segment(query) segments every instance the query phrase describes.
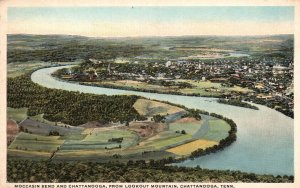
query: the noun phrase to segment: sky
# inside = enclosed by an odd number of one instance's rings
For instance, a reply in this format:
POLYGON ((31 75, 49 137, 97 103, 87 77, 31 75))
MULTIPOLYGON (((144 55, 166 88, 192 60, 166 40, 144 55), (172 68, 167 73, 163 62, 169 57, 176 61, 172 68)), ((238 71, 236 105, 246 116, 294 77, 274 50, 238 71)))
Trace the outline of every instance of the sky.
POLYGON ((147 36, 172 36, 195 35, 262 35, 285 34, 294 34, 294 7, 289 6, 249 7, 226 7, 222 6, 214 7, 205 7, 198 7, 9 7, 7 17, 9 34, 58 34, 79 35, 95 37, 124 37, 147 36))

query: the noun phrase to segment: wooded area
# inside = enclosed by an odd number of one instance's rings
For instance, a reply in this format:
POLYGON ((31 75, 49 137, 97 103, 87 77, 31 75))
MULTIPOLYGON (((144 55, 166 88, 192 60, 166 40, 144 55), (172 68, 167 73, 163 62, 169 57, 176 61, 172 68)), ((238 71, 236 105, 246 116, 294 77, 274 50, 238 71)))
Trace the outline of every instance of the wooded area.
POLYGON ((116 95, 112 96, 87 94, 76 92, 72 92, 61 90, 44 88, 34 83, 30 80, 30 73, 22 76, 14 78, 8 78, 7 85, 7 96, 8 107, 17 108, 28 107, 28 116, 34 116, 40 114, 44 114, 44 118, 57 123, 59 121, 68 124, 76 126, 83 124, 89 121, 97 121, 102 123, 115 122, 119 121, 123 123, 141 118, 137 111, 132 107, 138 97, 134 96, 116 95))
POLYGON ((291 176, 257 175, 253 173, 247 173, 238 171, 222 170, 215 170, 201 169, 200 167, 192 168, 173 166, 164 166, 166 160, 154 161, 147 163, 143 160, 137 161, 128 161, 128 163, 110 162, 105 164, 88 162, 61 162, 57 163, 42 161, 38 162, 34 161, 16 160, 9 160, 7 166, 7 172, 8 182, 232 182, 266 182, 270 183, 285 182, 293 182, 295 177, 291 176))

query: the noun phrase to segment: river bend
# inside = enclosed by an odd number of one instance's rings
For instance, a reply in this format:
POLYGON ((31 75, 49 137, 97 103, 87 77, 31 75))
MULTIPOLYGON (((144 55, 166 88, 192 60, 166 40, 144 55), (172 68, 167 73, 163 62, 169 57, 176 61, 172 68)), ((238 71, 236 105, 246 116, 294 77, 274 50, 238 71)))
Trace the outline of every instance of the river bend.
POLYGON ((122 90, 80 85, 76 83, 72 83, 59 80, 51 76, 51 73, 57 70, 68 66, 62 67, 54 67, 41 69, 34 72, 31 76, 32 81, 45 87, 87 93, 112 95, 127 94, 131 94, 138 95, 152 99, 167 101, 183 105, 189 108, 196 108, 220 114, 233 120, 237 125, 237 140, 230 146, 221 151, 192 160, 187 160, 177 165, 181 166, 194 167, 198 165, 202 168, 225 170, 239 170, 245 172, 251 172, 259 174, 290 175, 294 174, 294 131, 293 119, 286 116, 274 110, 261 105, 256 105, 260 110, 256 110, 216 103, 217 99, 213 98, 173 95, 142 92, 122 90))

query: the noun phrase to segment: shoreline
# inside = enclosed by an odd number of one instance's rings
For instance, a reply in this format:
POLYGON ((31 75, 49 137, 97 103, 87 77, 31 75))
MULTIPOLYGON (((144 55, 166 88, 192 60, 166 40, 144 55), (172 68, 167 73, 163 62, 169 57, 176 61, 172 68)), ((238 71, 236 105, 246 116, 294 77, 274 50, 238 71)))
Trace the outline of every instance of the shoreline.
MULTIPOLYGON (((102 88, 114 89, 118 89, 128 91, 146 92, 150 93, 165 94, 173 95, 188 96, 197 97, 210 98, 223 99, 228 95, 214 96, 209 95, 191 94, 185 94, 178 92, 164 92, 152 90, 142 89, 132 88, 112 85, 108 85, 102 84, 104 85, 99 85, 87 84, 74 81, 68 81, 52 75, 52 73, 51 72, 50 76, 60 81, 70 83, 86 86, 90 86, 102 88)), ((288 117, 294 119, 294 116, 293 116, 286 114, 279 110, 275 108, 271 108, 265 104, 260 103, 246 100, 244 101, 250 102, 254 104, 262 105, 271 109, 275 110, 288 117)), ((64 65, 48 66, 40 67, 36 69, 32 70, 30 74, 41 69, 55 67, 72 66, 76 66, 76 64, 71 63, 69 64, 64 65)), ((237 106, 240 107, 245 108, 247 107, 241 106, 237 106)), ((252 108, 248 108, 246 109, 250 109, 252 108)), ((230 104, 225 104, 228 105, 230 104)), ((231 105, 234 106, 236 105, 231 105)))
MULTIPOLYGON (((193 94, 184 94, 180 92, 167 92, 154 90, 144 89, 133 88, 131 87, 118 86, 107 84, 87 84, 82 82, 70 81, 62 79, 51 74, 51 76, 61 81, 66 82, 77 84, 81 85, 88 86, 103 88, 114 89, 118 89, 127 91, 131 91, 144 92, 161 94, 176 95, 184 96, 201 97, 208 98, 225 99, 226 97, 230 97, 230 95, 222 95, 218 96, 210 95, 204 95, 192 93, 193 94)), ((279 110, 275 108, 271 108, 279 112, 284 115, 293 119, 294 119, 294 117, 286 114, 279 110)), ((235 106, 249 109, 256 110, 256 109, 243 106, 236 105, 226 104, 227 105, 235 106)), ((260 103, 256 103, 252 101, 250 102, 252 103, 265 106, 269 108, 270 108, 270 107, 265 104, 260 103)), ((249 102, 251 101, 246 100, 245 101, 249 102)))
MULTIPOLYGON (((248 123, 248 121, 244 122, 245 121, 235 114, 241 111, 243 115, 249 114, 261 116, 256 110, 252 110, 248 111, 234 107, 230 107, 228 104, 228 108, 224 105, 218 104, 216 98, 194 97, 170 95, 162 94, 154 94, 142 92, 136 92, 132 91, 127 93, 126 91, 122 90, 118 90, 95 87, 82 86, 77 83, 72 83, 65 81, 60 80, 57 78, 51 76, 51 73, 61 68, 62 67, 53 67, 38 71, 34 73, 32 78, 35 83, 38 83, 45 87, 55 88, 60 89, 85 93, 94 93, 106 95, 121 95, 125 94, 140 95, 147 98, 163 101, 167 101, 180 104, 186 105, 190 108, 202 109, 204 108, 208 111, 212 113, 213 112, 223 115, 235 121, 239 125, 243 125, 240 123, 245 123, 245 126, 241 126, 239 131, 242 137, 246 133, 254 136, 256 134, 253 131, 253 126, 248 123), (44 75, 46 78, 39 81, 39 77, 44 75), (51 84, 57 84, 57 88, 55 85, 51 86, 51 84), (213 106, 218 106, 221 108, 216 108, 213 106), (232 109, 232 111, 228 111, 228 109, 232 109), (185 99, 189 99, 186 102, 185 99), (207 105, 207 109, 205 108, 207 105)), ((208 156, 203 156, 204 162, 202 167, 210 169, 227 169, 226 166, 219 162, 213 163, 208 159, 212 154, 212 158, 219 159, 221 155, 217 154, 212 153, 208 156), (220 168, 216 168, 216 166, 220 166, 220 168)), ((239 148, 242 144, 241 140, 245 140, 242 138, 238 138, 236 144, 232 144, 232 145, 222 152, 230 154, 233 154, 233 158, 237 157, 236 150, 243 151, 250 154, 249 151, 242 148, 239 148)), ((280 122, 285 122, 287 123, 292 121, 292 119, 278 112, 271 108, 264 106, 257 105, 264 111, 266 110, 274 115, 278 115, 283 118, 280 122)), ((235 168, 246 172, 263 173, 269 173, 273 174, 273 171, 265 170, 262 169, 258 170, 250 166, 243 170, 237 164, 235 168)), ((287 164, 281 160, 280 155, 275 155, 279 157, 274 157, 274 160, 278 161, 280 165, 287 164)), ((191 162, 194 160, 189 160, 182 165, 187 166, 195 166, 195 162, 191 162)), ((277 168, 275 174, 293 174, 289 172, 282 173, 282 168, 277 168)), ((281 132, 277 132, 281 135, 284 133, 285 135, 290 134, 289 131, 285 131, 281 132)), ((254 147, 250 149, 259 156, 262 155, 255 150, 254 147)), ((268 148, 268 145, 275 142, 263 141, 268 148)), ((196 157, 195 161, 199 161, 202 165, 203 160, 199 160, 196 157)), ((258 139, 257 143, 266 139, 262 138, 258 139)), ((231 160, 231 156, 224 159, 226 161, 231 160)), ((274 123, 282 128, 283 128, 282 124, 274 123)), ((268 120, 266 120, 267 126, 271 125, 268 120)), ((271 165, 266 160, 265 166, 271 165)), ((268 130, 271 128, 265 127, 260 128, 268 130)), ((266 149, 271 152, 274 149, 266 149)), ((289 152, 289 149, 283 149, 287 152, 289 152)), ((248 136, 244 137, 247 141, 248 136)), ((255 163, 260 164, 260 161, 255 163)), ((256 122, 251 120, 250 122, 256 122)), ((285 148, 289 148, 287 145, 285 148)))
POLYGON ((223 99, 218 99, 218 101, 216 102, 223 104, 235 106, 246 108, 255 110, 259 110, 259 108, 255 106, 248 103, 244 102, 240 100, 235 100, 227 99, 229 100, 223 99))

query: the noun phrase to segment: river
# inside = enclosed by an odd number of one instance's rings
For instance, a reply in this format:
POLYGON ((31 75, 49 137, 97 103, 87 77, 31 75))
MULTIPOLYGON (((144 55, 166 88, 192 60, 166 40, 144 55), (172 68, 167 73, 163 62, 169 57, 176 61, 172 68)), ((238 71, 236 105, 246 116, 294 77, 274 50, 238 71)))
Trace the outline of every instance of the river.
POLYGON ((167 101, 183 105, 189 108, 196 108, 220 114, 233 120, 237 125, 237 140, 230 146, 221 151, 192 160, 187 160, 177 165, 182 166, 194 167, 198 165, 202 168, 225 170, 239 170, 245 172, 251 172, 259 174, 290 175, 294 175, 294 130, 293 119, 286 116, 274 110, 261 105, 256 105, 260 110, 255 110, 233 106, 217 103, 215 98, 210 98, 161 94, 122 90, 81 85, 74 83, 65 82, 57 79, 51 76, 51 72, 64 67, 52 67, 38 70, 33 73, 31 77, 32 81, 45 87, 87 93, 113 95, 122 94, 131 94, 143 96, 152 99, 167 101))

